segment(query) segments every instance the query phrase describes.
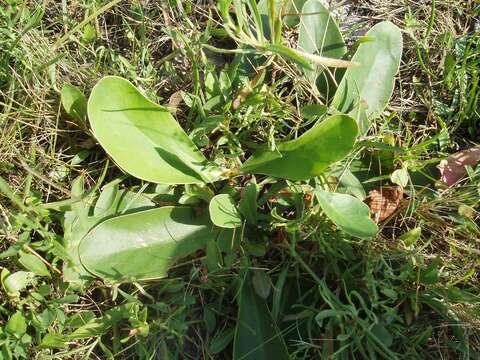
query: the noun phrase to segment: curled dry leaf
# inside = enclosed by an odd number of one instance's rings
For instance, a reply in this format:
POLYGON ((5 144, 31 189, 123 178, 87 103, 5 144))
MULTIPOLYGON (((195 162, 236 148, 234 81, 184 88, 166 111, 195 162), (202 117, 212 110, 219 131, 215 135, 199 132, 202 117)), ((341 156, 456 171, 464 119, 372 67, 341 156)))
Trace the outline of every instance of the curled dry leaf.
POLYGON ((441 175, 441 181, 447 185, 451 186, 455 184, 465 176, 466 172, 466 166, 473 166, 477 164, 480 160, 480 145, 477 145, 468 149, 460 151, 451 155, 445 160, 441 161, 438 167, 440 171, 441 175))
POLYGON ((177 91, 170 96, 169 101, 166 107, 170 112, 175 114, 177 110, 183 99, 182 96, 181 91, 177 91))
POLYGON ((366 201, 369 206, 371 211, 371 215, 374 221, 378 223, 386 219, 390 216, 396 211, 400 204, 400 202, 403 197, 403 189, 399 186, 390 186, 386 187, 382 187, 378 189, 370 191, 366 201))

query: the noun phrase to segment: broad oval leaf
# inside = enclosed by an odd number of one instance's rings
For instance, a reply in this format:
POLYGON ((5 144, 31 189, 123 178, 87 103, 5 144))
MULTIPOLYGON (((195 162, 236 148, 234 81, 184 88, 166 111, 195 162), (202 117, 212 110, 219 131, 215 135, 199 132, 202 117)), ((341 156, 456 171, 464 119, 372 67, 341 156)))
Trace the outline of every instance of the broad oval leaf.
POLYGON ((420 238, 422 233, 421 227, 416 227, 402 234, 399 238, 399 240, 402 240, 406 246, 410 246, 415 244, 420 238))
POLYGON ((5 330, 9 333, 17 335, 19 337, 27 332, 27 322, 24 316, 21 312, 18 311, 10 317, 5 327, 5 330))
POLYGON ((284 340, 272 316, 264 299, 257 295, 254 289, 251 277, 247 274, 242 286, 239 302, 239 309, 234 341, 234 347, 233 360, 268 360, 272 359, 279 360, 286 360, 290 359, 284 340))
POLYGON ((211 224, 208 219, 208 215, 196 216, 194 209, 187 207, 164 207, 111 218, 102 222, 91 230, 82 240, 79 246, 79 254, 82 265, 89 271, 95 275, 113 282, 146 280, 166 277, 170 265, 176 258, 186 256, 205 246, 208 241, 216 236, 211 232, 211 224))
POLYGON ((358 107, 365 109, 365 115, 370 118, 379 116, 385 108, 392 94, 394 86, 394 78, 399 68, 403 45, 401 32, 399 28, 390 22, 381 22, 370 29, 365 36, 371 40, 360 44, 351 61, 359 64, 359 66, 348 68, 336 92, 332 103, 339 111, 347 113, 358 114, 358 107))
POLYGON ((211 240, 207 243, 206 248, 206 252, 205 263, 209 272, 212 273, 220 269, 223 263, 223 260, 221 252, 217 244, 217 241, 213 240, 211 240))
POLYGON ((374 221, 370 217, 370 211, 368 206, 356 198, 351 195, 328 192, 321 190, 316 190, 315 194, 319 202, 321 207, 328 218, 335 224, 350 235, 362 238, 368 238, 373 236, 378 232, 378 228, 374 221))
POLYGON ((233 200, 230 195, 226 194, 220 194, 213 197, 210 202, 209 207, 210 217, 213 223, 218 226, 224 228, 233 228, 241 226, 242 222, 241 216, 233 200))
MULTIPOLYGON (((338 27, 327 8, 318 0, 309 0, 304 5, 302 9, 302 14, 300 18, 300 25, 298 43, 299 49, 307 53, 333 58, 340 59, 346 54, 347 50, 344 40, 338 27)), ((315 83, 319 74, 323 72, 324 68, 316 65, 314 71, 304 70, 308 79, 315 83)))
POLYGON ((285 25, 289 28, 293 27, 298 24, 300 20, 300 16, 299 16, 302 11, 303 6, 306 0, 291 0, 287 2, 284 20, 285 25))
POLYGON ((354 119, 346 115, 333 115, 319 123, 296 139, 277 144, 277 150, 273 151, 263 148, 253 154, 243 165, 241 169, 244 172, 256 173, 293 180, 305 180, 319 175, 331 164, 344 158, 353 148, 357 134, 357 125, 354 119))
MULTIPOLYGON (((130 189, 120 189, 115 179, 113 182, 106 185, 95 204, 94 194, 72 204, 72 211, 65 212, 64 229, 64 243, 72 261, 68 262, 64 262, 63 273, 64 280, 75 286, 80 286, 87 281, 93 278, 82 265, 78 253, 78 247, 81 241, 90 230, 101 222, 109 218, 127 213, 143 211, 154 207, 155 203, 151 201, 149 197, 145 196, 130 189)), ((84 196, 83 183, 83 177, 75 178, 72 188, 72 199, 80 199, 84 196)))
POLYGON ((344 190, 340 192, 344 192, 354 196, 362 201, 366 199, 366 194, 362 184, 354 174, 348 169, 343 169, 338 173, 337 173, 339 184, 338 184, 340 189, 344 190))
MULTIPOLYGON (((283 23, 287 28, 291 28, 295 26, 299 23, 300 19, 299 15, 302 11, 302 8, 306 0, 274 0, 275 16, 283 19, 283 23), (281 14, 279 13, 283 10, 285 11, 281 14)), ((270 13, 268 4, 269 0, 260 0, 258 3, 258 8, 261 15, 262 20, 262 24, 267 38, 271 38, 270 37, 269 12, 270 13)))
POLYGON ((63 106, 65 110, 69 115, 77 120, 84 126, 87 114, 87 101, 83 93, 76 87, 68 83, 64 84, 61 90, 61 101, 63 106))
POLYGON ((252 281, 253 287, 257 295, 266 300, 267 300, 270 294, 272 289, 272 285, 271 281, 269 277, 265 271, 255 270, 254 269, 254 273, 252 277, 252 281))
POLYGON ((47 333, 43 338, 40 345, 41 348, 50 349, 61 349, 65 348, 68 341, 68 336, 56 333, 47 333))
POLYGON ((114 183, 108 185, 103 188, 95 204, 93 212, 93 216, 101 216, 106 213, 112 208, 117 198, 120 191, 118 183, 114 183))
POLYGON ((76 287, 80 287, 83 281, 91 278, 90 274, 81 266, 78 254, 78 246, 82 238, 98 221, 98 220, 88 216, 90 209, 90 203, 93 199, 93 195, 85 194, 84 187, 84 176, 82 175, 73 180, 71 190, 71 198, 72 202, 70 211, 65 211, 64 214, 63 228, 64 232, 63 236, 64 248, 71 261, 64 261, 63 266, 63 280, 72 284, 76 287))
POLYGON ((322 117, 327 114, 328 110, 328 107, 324 105, 318 104, 307 104, 309 105, 302 106, 299 110, 300 116, 304 118, 305 119, 309 120, 317 118, 317 119, 322 117))
POLYGON ((35 277, 34 272, 18 271, 7 276, 2 280, 2 284, 4 288, 9 295, 18 295, 18 293, 24 290, 32 281, 35 277))
POLYGON ((44 262, 43 262, 36 256, 32 254, 26 253, 21 252, 21 254, 18 260, 20 264, 25 267, 28 271, 32 272, 39 276, 43 276, 50 277, 50 274, 44 262))
POLYGON ((390 175, 390 179, 392 183, 400 186, 403 188, 407 187, 409 179, 409 174, 407 168, 403 167, 401 168, 396 170, 390 175))
POLYGON ((141 179, 157 183, 174 184, 189 184, 215 181, 219 179, 221 171, 217 166, 207 160, 186 134, 167 109, 152 102, 144 96, 128 81, 122 78, 113 76, 107 76, 100 80, 93 89, 88 102, 88 116, 95 136, 101 145, 120 167, 128 173, 141 179))

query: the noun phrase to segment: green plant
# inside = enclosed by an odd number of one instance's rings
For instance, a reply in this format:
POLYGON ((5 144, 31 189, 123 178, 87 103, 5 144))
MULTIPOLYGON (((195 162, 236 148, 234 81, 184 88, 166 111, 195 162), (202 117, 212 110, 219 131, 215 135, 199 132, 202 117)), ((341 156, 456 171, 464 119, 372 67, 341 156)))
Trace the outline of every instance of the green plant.
MULTIPOLYGON (((326 178, 335 174, 328 169, 354 151, 359 125, 362 133, 368 130, 368 119, 380 115, 392 93, 393 80, 401 53, 401 37, 397 28, 389 23, 377 25, 366 40, 359 45, 352 62, 341 58, 346 56, 346 48, 337 26, 321 3, 311 0, 305 3, 303 13, 308 14, 311 7, 321 10, 314 17, 305 14, 297 20, 301 22, 298 51, 283 45, 279 36, 282 24, 280 13, 276 14, 272 4, 257 6, 254 1, 245 2, 254 18, 255 30, 240 20, 246 12, 244 1, 235 1, 238 25, 228 15, 229 1, 220 2, 220 11, 225 21, 225 30, 235 39, 244 40, 252 50, 265 58, 263 67, 267 67, 272 58, 292 60, 304 69, 307 81, 317 85, 320 92, 325 84, 340 81, 334 97, 324 94, 329 106, 305 106, 305 115, 314 120, 306 131, 294 138, 261 145, 243 162, 237 158, 236 165, 226 167, 227 162, 209 160, 191 139, 196 129, 188 136, 166 108, 152 102, 128 81, 120 77, 106 76, 93 89, 87 104, 80 91, 68 84, 62 89, 62 101, 66 111, 80 123, 84 123, 86 107, 93 135, 118 166, 127 173, 147 182, 159 184, 150 196, 144 197, 147 184, 137 191, 119 190, 117 180, 105 186, 97 200, 94 192, 84 193, 83 178, 78 178, 73 186, 70 210, 65 217, 65 245, 72 259, 64 265, 64 279, 81 286, 96 276, 112 283, 145 281, 165 277, 176 259, 183 258, 206 246, 209 268, 214 269, 222 262, 219 248, 234 251, 243 237, 256 238, 268 227, 268 217, 278 217, 274 210, 271 215, 259 213, 259 195, 276 196, 280 188, 270 187, 268 183, 279 181, 291 189, 300 186, 306 194, 317 194, 319 209, 336 225, 350 235, 365 238, 373 237, 378 230, 362 200, 346 193, 334 193, 326 178), (346 73, 327 77, 326 81, 317 81, 322 72, 331 73, 327 66, 348 66, 346 73), (252 178, 241 194, 228 183, 239 177, 252 178), (172 205, 156 208, 153 203, 157 197, 168 196, 172 205), (265 37, 261 12, 267 9, 270 30, 265 37), (310 20, 320 30, 313 39, 309 37, 310 20), (267 175, 261 183, 257 184, 255 175, 267 175), (386 71, 375 69, 380 64, 386 71)), ((239 323, 236 331, 234 355, 238 358, 258 358, 259 354, 270 346, 286 356, 278 330, 272 332, 272 318, 266 317, 266 303, 252 292, 251 275, 246 271, 240 298, 239 323), (258 346, 253 348, 249 326, 257 326, 262 336, 254 335, 258 346), (247 318, 253 313, 262 314, 259 318, 247 318), (247 325, 251 321, 260 323, 247 325)), ((251 53, 248 49, 239 48, 239 53, 251 53)), ((242 155, 252 151, 240 148, 242 155)), ((247 240, 247 247, 253 247, 251 240, 247 240)), ((217 52, 223 49, 207 47, 217 52)), ((215 94, 214 87, 210 87, 210 93, 215 94)))
MULTIPOLYGON (((88 115, 93 134, 117 165, 130 174, 144 180, 161 184, 196 184, 204 189, 203 200, 215 202, 215 206, 210 205, 211 216, 214 224, 227 228, 241 226, 242 218, 230 196, 237 198, 235 194, 215 196, 208 184, 242 175, 259 174, 296 181, 325 178, 327 168, 346 157, 354 149, 358 123, 366 130, 364 120, 381 114, 391 94, 401 52, 401 36, 398 29, 389 22, 378 25, 369 32, 367 40, 360 44, 353 58, 356 65, 346 71, 333 98, 329 113, 296 139, 277 142, 272 146, 265 145, 257 150, 240 166, 233 168, 223 168, 205 157, 174 119, 167 109, 150 101, 128 81, 117 77, 105 77, 93 89, 88 102, 88 115), (222 210, 230 220, 222 219, 222 210), (336 111, 349 112, 350 116, 341 114, 336 111)), ((301 57, 306 53, 323 58, 325 54, 340 59, 345 53, 344 44, 337 27, 325 8, 315 0, 310 0, 304 4, 305 15, 312 6, 321 11, 312 18, 303 18, 299 39, 300 52, 283 46, 280 37, 276 36, 269 41, 262 34, 263 27, 261 10, 267 9, 271 33, 275 33, 282 24, 281 17, 271 5, 258 7, 254 2, 246 2, 254 19, 256 35, 241 20, 246 10, 242 1, 235 2, 238 24, 232 21, 228 13, 229 1, 220 2, 220 11, 225 21, 225 29, 235 38, 250 39, 249 44, 257 50, 292 59, 306 69, 309 80, 316 82, 309 56, 301 57), (308 21, 313 21, 322 29, 313 39, 309 37, 308 21), (341 43, 337 52, 327 51, 337 43, 341 43), (229 29, 236 30, 236 36, 229 29)), ((111 280, 128 279, 142 280, 150 277, 142 274, 142 265, 132 274, 115 266, 120 278, 104 270, 111 261, 95 258, 95 254, 88 251, 90 242, 95 243, 102 237, 102 244, 112 259, 135 248, 140 259, 148 255, 163 256, 164 249, 147 246, 148 236, 141 231, 142 223, 148 223, 150 227, 163 226, 178 246, 192 242, 181 240, 181 235, 192 224, 184 218, 176 220, 172 213, 186 211, 181 208, 173 208, 161 216, 151 216, 151 211, 138 213, 129 217, 136 230, 117 230, 113 219, 99 225, 79 243, 80 262, 91 272, 111 280), (119 234, 133 233, 133 240, 124 242, 116 251, 109 232, 119 234), (167 226, 166 220, 172 221, 171 230, 167 226), (101 264, 102 269, 96 269, 95 264, 101 264)), ((347 227, 349 207, 362 207, 360 200, 348 194, 337 195, 325 193, 326 182, 320 181, 318 193, 320 206, 335 224, 356 236, 372 237, 378 229, 368 216, 359 217, 347 227), (330 210, 331 200, 341 197, 343 206, 330 210)), ((177 255, 186 255, 216 237, 208 232, 196 236, 198 244, 182 251, 177 255)), ((207 217, 199 222, 208 227, 207 217)), ((256 217, 254 204, 249 212, 256 217)), ((165 268, 159 274, 165 275, 165 268)))
MULTIPOLYGON (((140 2, 101 0, 37 3, 20 0, 6 0, 0 11, 0 176, 6 181, 0 181, 0 359, 154 358, 171 359, 225 358, 368 359, 476 358, 479 347, 478 249, 478 167, 472 164, 459 184, 438 192, 434 184, 440 177, 434 166, 443 158, 451 161, 476 143, 478 35, 471 27, 474 10, 469 2, 343 2, 329 12, 320 1, 291 0, 225 1, 227 21, 217 11, 222 2, 179 0, 140 2), (135 85, 119 87, 143 94, 152 113, 159 103, 169 112, 158 111, 153 123, 170 124, 168 135, 181 125, 180 147, 165 141, 163 155, 153 159, 164 173, 145 172, 145 176, 181 175, 188 167, 166 155, 177 148, 194 150, 187 159, 199 163, 184 177, 193 183, 155 183, 127 174, 109 149, 97 145, 88 120, 86 96, 97 80, 110 73, 123 77, 135 85), (309 170, 315 156, 304 157, 302 151, 315 149, 316 141, 295 142, 306 134, 317 134, 314 127, 332 116, 347 125, 333 100, 345 74, 363 65, 352 58, 361 45, 375 45, 373 29, 389 27, 384 23, 375 26, 367 36, 356 37, 367 25, 389 18, 407 35, 397 87, 387 111, 367 117, 370 83, 359 80, 345 111, 360 127, 354 146, 344 158, 316 172, 309 170), (362 201, 369 201, 391 183, 402 187, 404 195, 394 213, 381 221, 374 210, 379 232, 373 237, 364 235, 374 231, 361 224, 372 215, 362 201), (278 168, 281 155, 300 165, 297 172, 278 168), (359 199, 353 207, 345 193, 359 199), (204 167, 213 179, 201 178, 204 167), (256 171, 245 167, 251 159, 256 171)), ((124 137, 151 135, 145 142, 162 144, 163 140, 131 119, 126 119, 124 137)), ((379 35, 384 44, 396 44, 395 32, 379 35)), ((395 59, 398 46, 384 52, 395 59)))
MULTIPOLYGON (((213 223, 227 228, 241 226, 242 220, 228 194, 213 196, 213 191, 205 184, 244 174, 257 173, 292 180, 306 180, 322 175, 329 165, 344 158, 353 149, 357 131, 355 120, 347 115, 330 115, 296 139, 278 143, 276 149, 259 149, 237 169, 223 169, 206 159, 181 128, 166 109, 150 102, 126 80, 114 77, 106 77, 99 82, 93 90, 88 103, 88 113, 94 135, 121 168, 143 180, 166 184, 195 184, 204 190, 204 199, 211 202, 210 210, 213 223), (227 219, 219 219, 223 214, 230 217, 230 224, 226 224, 227 219)), ((159 240, 159 245, 171 242, 177 256, 187 255, 216 237, 210 230, 208 216, 201 218, 186 214, 193 212, 180 206, 140 212, 120 218, 115 218, 101 222, 84 236, 78 244, 79 264, 90 272, 111 281, 132 280, 144 280, 166 275, 166 268, 156 262, 158 272, 153 275, 152 270, 147 268, 146 256, 169 258, 164 247, 151 243, 159 240), (153 239, 160 233, 154 228, 165 229, 166 239, 153 239), (105 252, 105 258, 98 249, 100 242, 105 252), (131 268, 127 264, 130 259, 138 259, 138 263, 130 262, 131 268), (152 229, 151 239, 144 227, 152 229), (194 226, 201 226, 197 231, 194 226), (125 266, 120 265, 125 260, 125 266), (105 270, 110 266, 111 271, 105 270)), ((357 226, 366 227, 363 236, 373 236, 378 229, 368 217, 363 217, 357 226)), ((359 200, 349 195, 342 195, 349 205, 358 206, 359 200)), ((342 222, 342 213, 330 218, 335 222, 342 222)), ((254 204, 251 208, 251 215, 256 216, 254 204)), ((111 203, 116 195, 111 195, 111 203)), ((257 201, 252 197, 249 201, 257 201)))

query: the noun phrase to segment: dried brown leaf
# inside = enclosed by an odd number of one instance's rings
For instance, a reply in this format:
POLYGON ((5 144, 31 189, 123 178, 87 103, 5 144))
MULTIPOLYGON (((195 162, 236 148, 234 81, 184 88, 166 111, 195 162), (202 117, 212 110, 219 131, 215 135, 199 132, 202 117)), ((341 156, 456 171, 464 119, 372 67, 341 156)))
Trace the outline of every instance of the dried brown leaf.
POLYGON ((386 219, 394 213, 398 208, 403 197, 403 189, 399 186, 388 186, 386 187, 382 187, 378 189, 370 191, 367 199, 367 203, 370 207, 373 220, 377 223, 386 219))
POLYGON ((459 181, 466 175, 466 166, 473 166, 477 164, 480 160, 480 144, 471 148, 464 150, 458 152, 451 155, 445 160, 441 161, 438 167, 440 171, 441 175, 441 181, 449 186, 455 185, 459 181))

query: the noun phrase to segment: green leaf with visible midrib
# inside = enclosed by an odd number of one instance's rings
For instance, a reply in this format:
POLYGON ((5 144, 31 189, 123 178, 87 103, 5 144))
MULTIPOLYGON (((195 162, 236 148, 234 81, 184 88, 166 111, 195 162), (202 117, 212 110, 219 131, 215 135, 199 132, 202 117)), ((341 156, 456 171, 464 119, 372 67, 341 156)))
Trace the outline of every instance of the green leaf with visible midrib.
MULTIPOLYGON (((300 20, 299 14, 302 12, 302 8, 306 0, 274 0, 274 4, 275 14, 282 17, 284 26, 291 28, 298 24, 300 20), (279 12, 283 10, 285 11, 281 14, 279 12)), ((261 15, 264 30, 266 38, 270 38, 270 32, 269 17, 268 0, 260 0, 258 3, 258 8, 261 15)))
POLYGON ((216 165, 208 161, 188 137, 180 126, 166 109, 150 101, 144 96, 128 81, 120 77, 107 76, 98 82, 92 92, 88 102, 88 116, 95 136, 102 146, 121 168, 130 174, 141 179, 157 183, 174 184, 187 184, 207 182, 211 182, 219 179, 221 171, 216 165))
POLYGON ((265 45, 265 50, 270 51, 281 56, 286 58, 296 63, 300 66, 306 71, 314 71, 313 66, 309 62, 309 61, 304 58, 300 55, 294 50, 285 46, 275 44, 265 45))
POLYGON ((64 84, 61 90, 61 101, 64 108, 67 113, 72 117, 79 121, 81 126, 85 126, 85 122, 87 114, 87 101, 85 97, 81 91, 76 87, 68 83, 64 84))
POLYGON ((21 253, 20 257, 19 258, 19 263, 23 265, 26 269, 34 273, 39 276, 43 276, 50 277, 50 274, 45 264, 36 256, 32 254, 25 253, 21 253))
POLYGON ((248 273, 242 285, 239 302, 239 309, 234 341, 234 347, 233 360, 286 360, 290 359, 284 340, 272 316, 264 299, 258 296, 253 287, 251 278, 248 273))
POLYGON ((212 232, 212 226, 207 214, 196 216, 193 208, 183 207, 164 207, 111 218, 102 222, 91 230, 82 240, 79 246, 79 254, 82 265, 90 272, 97 276, 113 282, 148 280, 165 277, 170 266, 176 258, 186 256, 205 246, 208 241, 216 236, 212 232))
POLYGON ((331 164, 344 158, 353 148, 357 134, 357 126, 355 120, 346 115, 333 115, 319 123, 296 139, 278 143, 276 152, 265 149, 261 149, 254 153, 243 165, 241 169, 243 172, 256 173, 293 180, 306 180, 319 175, 331 164))
MULTIPOLYGON (((91 274, 87 272, 80 262, 78 251, 79 244, 85 235, 96 225, 110 217, 117 216, 126 212, 131 213, 145 210, 154 207, 154 203, 146 197, 138 196, 135 191, 127 189, 119 189, 118 184, 114 182, 106 185, 95 203, 92 193, 88 198, 73 203, 71 211, 65 212, 64 227, 64 241, 66 249, 71 256, 72 262, 65 262, 63 269, 63 278, 70 283, 80 284, 92 278, 91 274)), ((84 196, 83 183, 83 177, 75 178, 72 188, 72 198, 80 199, 84 196)))
POLYGON ((354 107, 359 106, 364 109, 368 118, 379 116, 385 108, 392 94, 394 85, 394 77, 398 71, 403 48, 401 30, 391 22, 381 22, 370 29, 365 36, 372 40, 360 44, 351 61, 359 64, 359 66, 348 68, 337 90, 332 103, 339 111, 347 113, 352 111, 352 116, 359 112, 354 107))
POLYGON ((322 209, 328 218, 336 225, 349 234, 361 238, 368 238, 374 236, 378 231, 377 225, 371 220, 369 207, 364 203, 351 195, 328 192, 321 190, 316 190, 315 194, 319 202, 322 209))
MULTIPOLYGON (((347 52, 346 46, 340 31, 337 25, 327 9, 319 0, 309 0, 304 5, 302 9, 302 14, 300 18, 300 23, 298 43, 298 47, 303 51, 312 54, 338 59, 342 58, 347 52)), ((324 67, 316 66, 313 71, 305 70, 304 71, 308 79, 315 82, 319 74, 324 71, 324 67)))
POLYGON ((245 186, 242 196, 242 198, 239 203, 239 210, 240 212, 248 223, 255 225, 257 224, 258 216, 257 211, 258 203, 257 205, 258 190, 259 192, 258 186, 254 181, 245 186))
POLYGON ((240 214, 233 200, 230 195, 226 194, 218 194, 211 199, 209 206, 210 217, 213 223, 217 226, 224 228, 234 228, 238 227, 242 225, 242 219, 240 214))

